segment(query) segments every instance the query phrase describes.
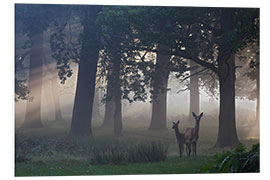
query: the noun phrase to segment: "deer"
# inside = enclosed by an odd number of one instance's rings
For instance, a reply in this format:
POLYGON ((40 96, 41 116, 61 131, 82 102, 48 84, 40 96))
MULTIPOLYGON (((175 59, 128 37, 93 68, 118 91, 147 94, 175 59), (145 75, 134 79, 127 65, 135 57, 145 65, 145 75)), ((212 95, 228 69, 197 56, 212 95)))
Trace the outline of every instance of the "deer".
POLYGON ((187 156, 190 156, 191 152, 191 147, 192 145, 193 156, 196 156, 197 154, 197 142, 199 138, 199 130, 200 120, 203 115, 203 111, 198 117, 193 111, 192 114, 195 119, 195 127, 193 128, 187 128, 184 134, 185 141, 186 145, 186 150, 187 156))
POLYGON ((173 124, 172 129, 174 129, 177 142, 179 150, 179 154, 181 158, 184 151, 185 138, 183 133, 180 133, 179 130, 178 126, 180 122, 179 120, 175 123, 176 122, 172 122, 173 124))

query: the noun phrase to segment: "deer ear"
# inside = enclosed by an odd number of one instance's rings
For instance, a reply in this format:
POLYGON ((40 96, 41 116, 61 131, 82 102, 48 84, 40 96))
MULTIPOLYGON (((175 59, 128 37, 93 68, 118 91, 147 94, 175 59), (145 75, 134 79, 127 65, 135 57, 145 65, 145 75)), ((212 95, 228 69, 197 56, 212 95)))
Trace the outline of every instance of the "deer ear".
POLYGON ((196 118, 196 114, 193 112, 192 111, 192 115, 196 118))
POLYGON ((201 118, 203 115, 203 111, 200 115, 201 118))
POLYGON ((178 120, 177 123, 178 124, 181 122, 178 120))

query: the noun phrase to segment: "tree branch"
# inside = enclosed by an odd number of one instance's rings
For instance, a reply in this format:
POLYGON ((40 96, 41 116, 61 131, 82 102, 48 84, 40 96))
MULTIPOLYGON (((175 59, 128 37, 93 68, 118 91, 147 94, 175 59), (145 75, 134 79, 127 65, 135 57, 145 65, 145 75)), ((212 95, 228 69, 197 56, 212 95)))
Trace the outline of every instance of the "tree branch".
POLYGON ((181 83, 187 79, 202 72, 208 69, 209 68, 205 68, 195 73, 191 74, 191 75, 186 77, 181 81, 179 82, 181 83))

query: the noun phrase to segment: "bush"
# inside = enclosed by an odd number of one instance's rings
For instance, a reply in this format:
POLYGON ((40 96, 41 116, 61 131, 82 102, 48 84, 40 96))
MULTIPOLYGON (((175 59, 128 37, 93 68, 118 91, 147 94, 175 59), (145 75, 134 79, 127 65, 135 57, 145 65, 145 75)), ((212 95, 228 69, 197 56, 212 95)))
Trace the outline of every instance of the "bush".
POLYGON ((156 143, 152 142, 153 143, 141 143, 133 146, 129 149, 127 153, 128 155, 128 161, 133 162, 152 162, 163 161, 165 160, 167 156, 167 152, 168 148, 160 143, 156 143))
POLYGON ((125 145, 120 143, 117 141, 114 142, 110 144, 93 144, 90 154, 91 154, 91 158, 90 159, 91 163, 96 164, 119 164, 125 161, 126 157, 126 154, 125 149, 126 149, 125 145))
POLYGON ((228 151, 221 154, 219 154, 215 155, 214 160, 208 164, 199 171, 202 173, 238 173, 255 172, 259 172, 259 157, 260 159, 259 150, 259 144, 253 145, 252 149, 249 152, 243 144, 239 144, 233 151, 228 151))
POLYGON ((51 139, 49 140, 20 137, 16 136, 15 147, 15 162, 21 163, 19 162, 25 163, 30 162, 37 157, 39 158, 42 156, 51 159, 55 159, 56 156, 63 155, 67 157, 73 156, 86 159, 87 160, 89 158, 91 164, 118 164, 128 162, 146 162, 161 161, 166 159, 167 155, 167 147, 159 143, 151 142, 153 143, 143 143, 133 144, 118 140, 110 138, 102 139, 91 139, 84 141, 74 141, 63 139, 51 139))
POLYGON ((118 164, 128 162, 153 162, 165 160, 167 156, 167 147, 163 145, 160 143, 140 143, 135 145, 123 143, 124 142, 115 141, 114 143, 105 145, 93 145, 90 161, 95 164, 118 164))

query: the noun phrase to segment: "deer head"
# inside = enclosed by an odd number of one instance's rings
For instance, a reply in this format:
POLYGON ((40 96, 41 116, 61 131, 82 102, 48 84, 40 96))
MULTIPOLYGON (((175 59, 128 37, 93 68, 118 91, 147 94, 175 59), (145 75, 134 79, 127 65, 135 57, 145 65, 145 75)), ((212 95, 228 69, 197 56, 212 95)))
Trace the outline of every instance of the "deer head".
POLYGON ((172 129, 177 129, 180 122, 179 120, 175 123, 176 122, 172 122, 173 124, 172 129))
POLYGON ((198 117, 193 111, 192 114, 194 116, 196 123, 199 123, 202 116, 203 116, 203 111, 198 117))

